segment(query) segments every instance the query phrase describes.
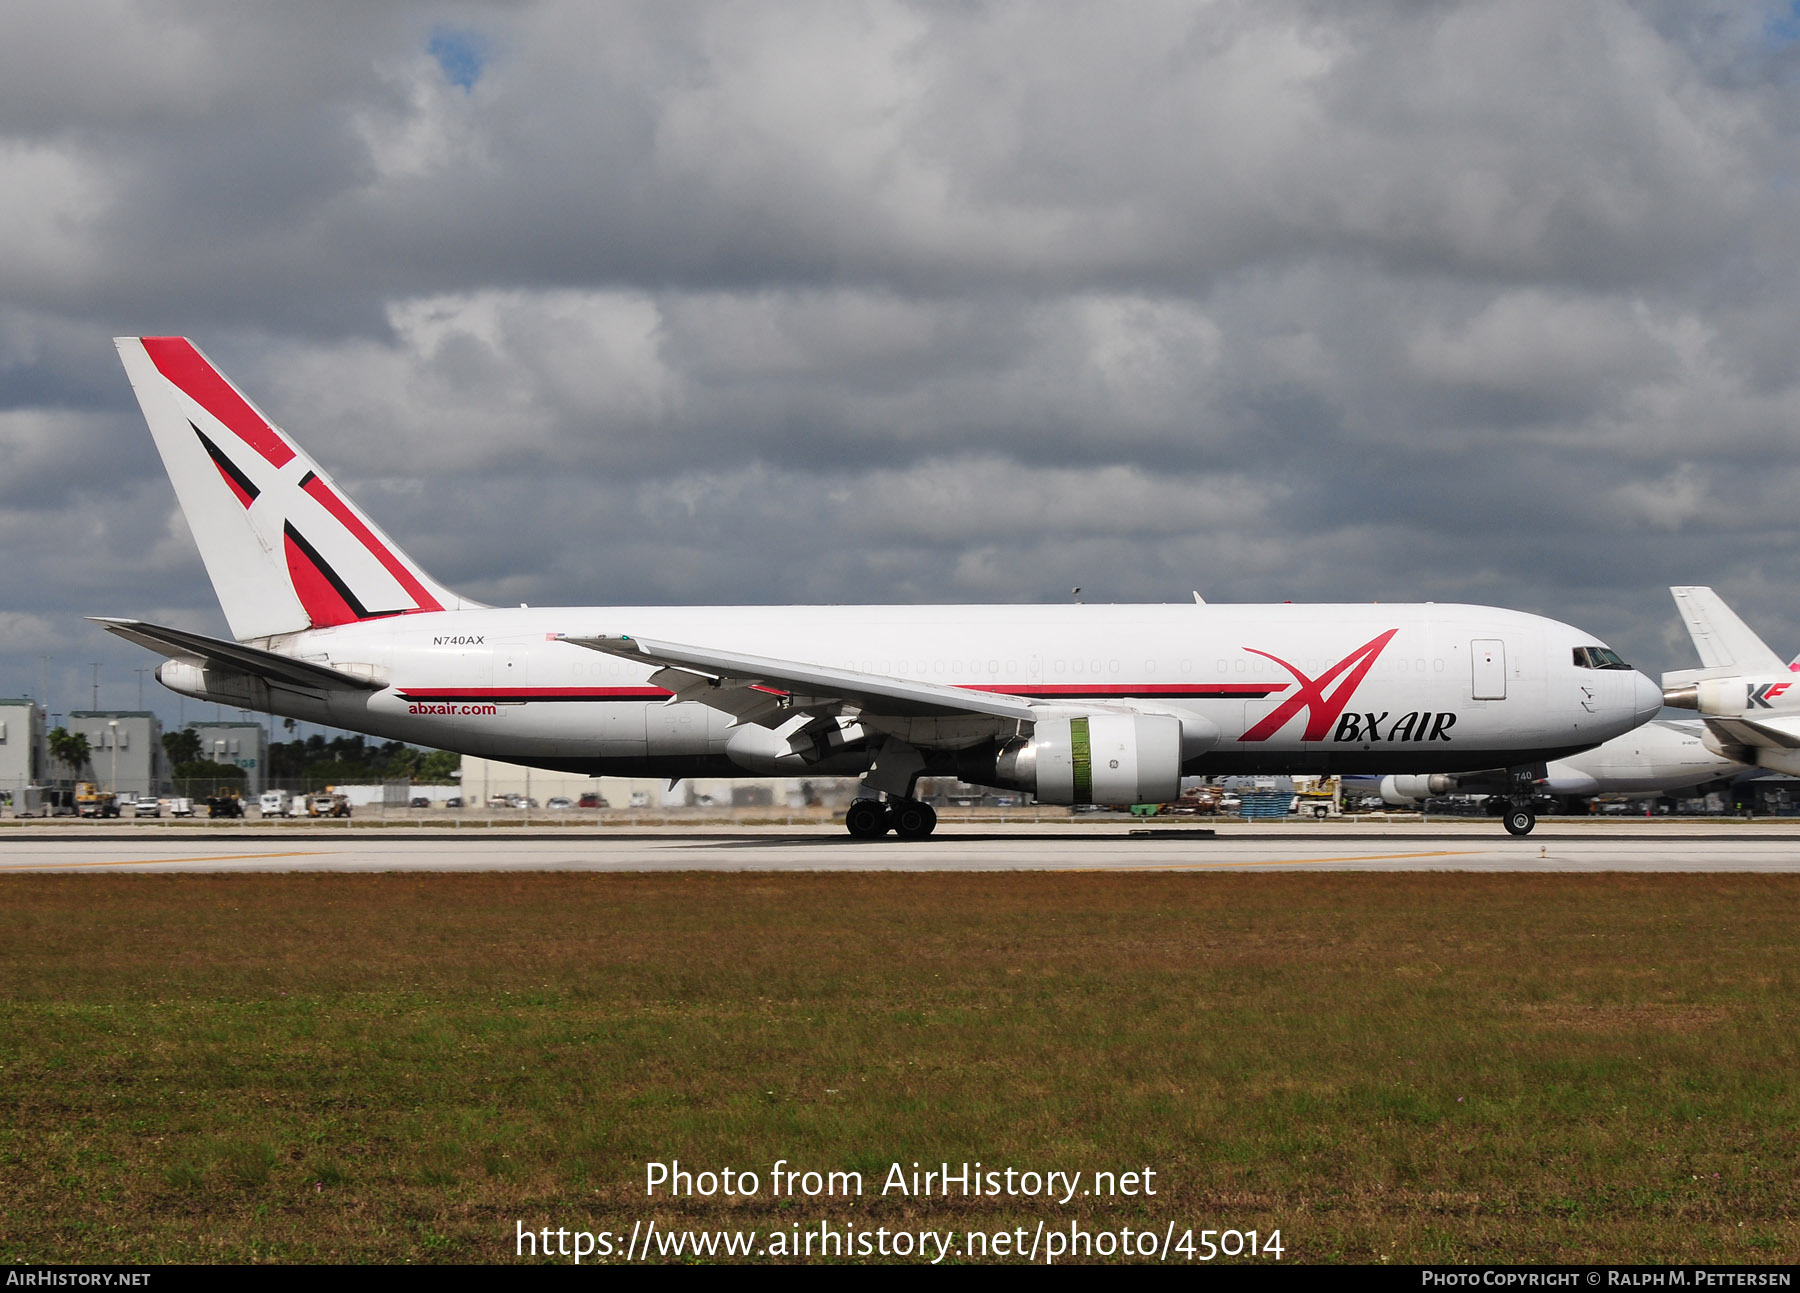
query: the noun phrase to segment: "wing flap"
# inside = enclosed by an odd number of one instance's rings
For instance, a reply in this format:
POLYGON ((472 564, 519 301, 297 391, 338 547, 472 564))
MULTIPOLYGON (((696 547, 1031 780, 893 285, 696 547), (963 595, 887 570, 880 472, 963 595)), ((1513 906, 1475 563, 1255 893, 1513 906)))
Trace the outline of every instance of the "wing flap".
POLYGON ((733 692, 755 690, 773 702, 762 717, 786 711, 848 707, 894 718, 953 718, 979 716, 1011 722, 1032 722, 1039 714, 1029 702, 993 693, 812 664, 616 635, 566 636, 561 640, 596 651, 683 672, 700 681, 683 690, 663 681, 682 699, 694 699, 724 710, 733 692))
POLYGON ((111 633, 156 652, 196 665, 219 665, 286 686, 330 690, 352 689, 375 691, 385 689, 386 682, 209 636, 128 619, 89 617, 111 633))

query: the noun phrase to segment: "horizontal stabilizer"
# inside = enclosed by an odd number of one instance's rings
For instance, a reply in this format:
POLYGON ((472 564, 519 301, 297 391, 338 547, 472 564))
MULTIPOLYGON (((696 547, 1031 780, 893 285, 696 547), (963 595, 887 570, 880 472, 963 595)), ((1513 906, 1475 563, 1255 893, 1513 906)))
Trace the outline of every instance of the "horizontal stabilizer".
POLYGON ((1788 672, 1788 664, 1773 652, 1709 586, 1674 586, 1670 590, 1706 670, 1724 670, 1734 674, 1757 675, 1788 672))
POLYGON ((1707 727, 1723 744, 1762 749, 1791 750, 1800 749, 1800 717, 1769 719, 1709 718, 1704 720, 1707 727))
POLYGON ((156 652, 199 666, 219 666, 289 687, 332 690, 347 688, 372 691, 383 689, 387 683, 261 649, 192 632, 128 619, 89 617, 111 633, 156 652))

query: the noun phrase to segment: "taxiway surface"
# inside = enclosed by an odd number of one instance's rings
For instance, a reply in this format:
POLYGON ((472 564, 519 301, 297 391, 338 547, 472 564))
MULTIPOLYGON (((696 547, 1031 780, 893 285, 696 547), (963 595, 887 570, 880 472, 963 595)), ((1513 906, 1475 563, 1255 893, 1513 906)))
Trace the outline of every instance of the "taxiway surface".
POLYGON ((1777 823, 1653 821, 1548 823, 1532 836, 1516 839, 1483 821, 1377 826, 1343 823, 1265 828, 1223 824, 1214 829, 1132 825, 946 826, 927 841, 854 841, 838 827, 669 827, 656 829, 412 830, 297 828, 206 828, 134 830, 128 827, 19 827, 0 832, 0 874, 142 872, 593 870, 597 871, 1018 870, 1202 871, 1207 870, 1359 870, 1800 872, 1800 827, 1777 823))

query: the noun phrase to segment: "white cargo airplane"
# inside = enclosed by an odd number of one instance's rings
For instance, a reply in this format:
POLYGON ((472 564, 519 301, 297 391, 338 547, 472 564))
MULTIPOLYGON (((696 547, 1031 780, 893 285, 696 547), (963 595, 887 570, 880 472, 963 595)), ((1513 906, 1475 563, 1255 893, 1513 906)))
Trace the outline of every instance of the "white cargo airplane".
MULTIPOLYGON (((1707 731, 1698 719, 1660 717, 1587 751, 1547 763, 1545 775, 1533 784, 1537 795, 1563 799, 1609 794, 1644 796, 1665 794, 1731 778, 1751 770, 1747 763, 1726 756, 1709 744, 1707 731)), ((1378 786, 1383 801, 1396 806, 1417 806, 1431 796, 1460 793, 1505 792, 1511 788, 1503 769, 1487 773, 1384 776, 1378 786)))
POLYGON ((236 641, 124 619, 99 619, 108 630, 168 656, 157 677, 184 695, 501 760, 598 776, 859 775, 874 797, 855 800, 845 822, 854 837, 929 835, 936 816, 912 796, 921 774, 1025 791, 1050 804, 1152 802, 1175 798, 1182 774, 1509 770, 1515 787, 1507 830, 1529 832, 1531 783, 1547 762, 1596 746, 1655 715, 1661 690, 1585 632, 1539 616, 1469 605, 1170 605, 488 608, 430 579, 185 338, 120 338, 118 349, 236 641))
POLYGON ((1703 664, 1701 668, 1663 674, 1666 704, 1699 711, 1708 749, 1719 756, 1784 774, 1800 775, 1800 660, 1785 662, 1708 586, 1675 586, 1670 590, 1703 664))

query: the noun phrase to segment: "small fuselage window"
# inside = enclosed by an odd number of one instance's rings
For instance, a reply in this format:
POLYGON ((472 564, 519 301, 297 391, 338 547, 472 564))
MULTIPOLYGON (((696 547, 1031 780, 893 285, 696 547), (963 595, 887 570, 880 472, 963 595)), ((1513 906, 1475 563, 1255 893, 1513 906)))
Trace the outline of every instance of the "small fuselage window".
POLYGON ((1631 668, 1617 653, 1608 648, 1596 646, 1578 646, 1573 649, 1573 662, 1576 667, 1583 668, 1609 670, 1627 670, 1631 668))

